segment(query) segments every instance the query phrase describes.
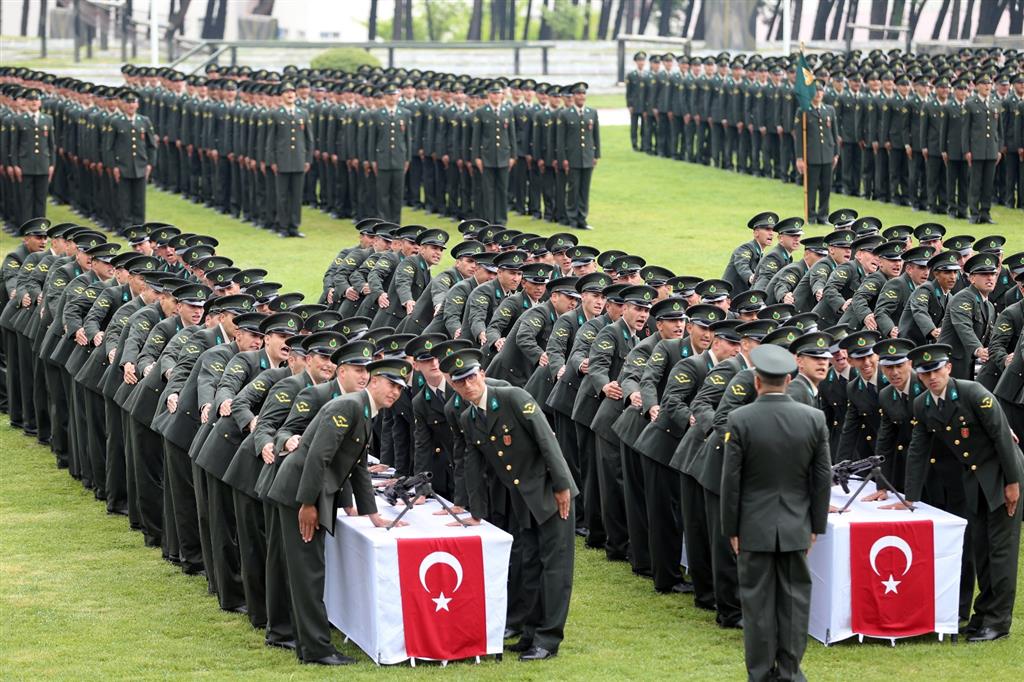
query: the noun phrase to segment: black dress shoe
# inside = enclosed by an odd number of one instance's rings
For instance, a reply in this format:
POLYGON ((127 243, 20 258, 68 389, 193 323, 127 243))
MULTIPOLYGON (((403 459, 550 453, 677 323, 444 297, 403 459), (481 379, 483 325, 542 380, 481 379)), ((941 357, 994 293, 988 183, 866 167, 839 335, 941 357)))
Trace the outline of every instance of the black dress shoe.
POLYGON ((695 592, 692 583, 680 582, 667 589, 659 589, 655 590, 660 594, 687 594, 695 592))
POLYGON ((585 538, 589 536, 589 529, 585 527, 577 526, 574 531, 577 536, 585 538))
POLYGON ((503 639, 512 639, 521 637, 522 631, 517 629, 506 627, 503 634, 503 639))
POLYGON ((626 553, 622 552, 607 552, 606 557, 609 561, 620 562, 624 562, 628 561, 628 557, 626 553))
POLYGON ((355 659, 336 652, 336 653, 330 655, 319 659, 303 661, 306 663, 329 666, 342 666, 356 663, 355 659))
POLYGON ((969 224, 979 224, 981 219, 977 216, 972 215, 968 220, 969 224))
POLYGON ((237 606, 225 609, 226 612, 235 613, 246 615, 248 614, 248 610, 246 604, 242 604, 237 606))
POLYGON ((709 603, 705 603, 695 600, 694 605, 697 608, 701 610, 710 611, 714 612, 716 609, 714 602, 709 603))
POLYGON ((519 655, 519 661, 533 661, 544 660, 552 658, 557 654, 541 647, 533 647, 519 655))
POLYGON ((1004 630, 999 630, 986 626, 979 629, 975 634, 968 636, 967 641, 970 642, 986 642, 998 640, 1009 636, 1009 632, 1004 630))
POLYGON ((294 651, 297 647, 297 642, 294 640, 288 640, 278 641, 266 639, 264 644, 267 646, 285 649, 294 651))
POLYGON ((521 639, 516 642, 505 647, 510 651, 517 653, 523 653, 533 648, 533 642, 521 639))
POLYGON ((205 568, 203 564, 182 564, 182 570, 185 575, 194 576, 205 575, 205 568))
POLYGON ((734 621, 723 622, 719 623, 719 627, 726 629, 743 629, 743 622, 742 617, 741 619, 734 621))
POLYGON ((989 215, 983 215, 979 218, 981 223, 991 224, 995 224, 995 223, 989 215))

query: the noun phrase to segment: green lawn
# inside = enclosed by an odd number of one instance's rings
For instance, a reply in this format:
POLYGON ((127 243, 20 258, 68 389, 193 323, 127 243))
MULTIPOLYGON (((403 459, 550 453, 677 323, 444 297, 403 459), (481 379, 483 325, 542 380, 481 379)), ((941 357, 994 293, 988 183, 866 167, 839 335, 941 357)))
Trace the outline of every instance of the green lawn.
MULTIPOLYGON (((112 517, 63 471, 56 471, 50 452, 12 430, 5 419, 0 420, 0 658, 0 677, 13 680, 46 677, 135 679, 174 676, 259 679, 327 677, 328 670, 297 665, 290 653, 267 649, 243 617, 220 613, 201 579, 185 577, 129 531, 124 517, 112 517)), ((546 664, 521 665, 508 656, 502 664, 464 665, 446 673, 402 666, 389 673, 408 678, 456 674, 461 679, 651 679, 741 679, 744 675, 741 634, 716 628, 712 614, 696 610, 689 598, 655 595, 647 581, 633 577, 625 564, 612 564, 578 544, 576 579, 565 643, 558 658, 546 664)), ((620 247, 681 272, 718 277, 732 247, 747 237, 746 220, 755 212, 770 208, 784 216, 798 214, 803 204, 799 188, 627 152, 622 128, 605 128, 605 158, 597 171, 593 188, 592 233, 579 233, 587 242, 603 248, 620 247)), ((890 648, 886 643, 846 643, 829 648, 810 642, 804 668, 811 680, 897 677, 903 680, 1016 679, 1024 652, 1024 637, 1018 632, 1008 640, 979 646, 940 644, 928 636, 890 648)), ((243 265, 265 265, 273 278, 316 297, 323 269, 339 248, 354 241, 352 224, 305 211, 306 240, 286 240, 152 189, 148 217, 219 237, 222 251, 243 265)), ((848 205, 891 224, 925 222, 927 215, 853 199, 848 205)), ((1024 246, 1024 229, 1019 215, 999 208, 992 214, 1015 250, 1024 246)), ((337 643, 361 662, 345 676, 380 678, 381 673, 354 646, 337 643)), ((548 225, 516 217, 513 227, 550 234, 548 225)), ((75 220, 67 209, 50 207, 51 219, 75 220)), ((956 220, 950 231, 983 236, 956 220)), ((406 211, 404 222, 425 221, 424 215, 406 211)), ((10 250, 14 242, 4 235, 1 251, 10 250)), ((1024 609, 1018 601, 1016 619, 1024 618, 1024 609)), ((837 198, 834 209, 848 202, 837 198)))

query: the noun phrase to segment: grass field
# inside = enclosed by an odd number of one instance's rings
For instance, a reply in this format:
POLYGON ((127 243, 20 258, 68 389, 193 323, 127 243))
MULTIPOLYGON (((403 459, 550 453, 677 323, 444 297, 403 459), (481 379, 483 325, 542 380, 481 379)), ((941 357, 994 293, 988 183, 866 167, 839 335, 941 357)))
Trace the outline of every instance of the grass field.
MULTIPOLYGON (((172 677, 219 679, 313 679, 339 673, 300 665, 287 652, 267 649, 243 617, 220 612, 201 579, 186 577, 144 545, 122 517, 112 517, 63 471, 56 470, 50 452, 10 428, 5 417, 0 422, 0 661, 2 679, 146 679, 172 677)), ((717 629, 712 614, 696 610, 689 598, 655 595, 649 582, 634 577, 623 563, 612 564, 578 544, 575 584, 565 643, 555 661, 527 666, 507 657, 503 663, 460 664, 447 671, 401 666, 382 674, 354 646, 337 641, 342 650, 359 658, 360 664, 339 674, 359 679, 389 675, 410 679, 457 675, 459 679, 740 679, 744 676, 741 633, 717 629)), ((622 248, 682 273, 719 277, 731 248, 749 236, 744 224, 753 213, 770 208, 785 216, 802 212, 800 188, 628 152, 623 128, 605 128, 603 160, 595 175, 591 221, 598 229, 579 236, 600 248, 622 248)), ((852 641, 829 648, 810 642, 804 666, 809 679, 1017 680, 1024 655, 1024 638, 1019 631, 1024 608, 1017 600, 1018 632, 1007 640, 988 645, 940 644, 927 637, 897 644, 852 641)), ((185 230, 217 235, 223 252, 242 264, 267 266, 272 278, 314 297, 319 292, 321 273, 337 250, 355 239, 351 223, 306 210, 304 217, 305 240, 286 240, 152 189, 148 207, 149 218, 173 223, 185 230)), ((926 222, 927 214, 837 196, 832 208, 848 205, 887 224, 926 222)), ((1024 248, 1024 228, 1019 213, 995 209, 996 231, 1009 236, 1012 250, 1024 248)), ((549 225, 515 217, 513 227, 550 234, 549 225)), ((950 232, 983 236, 964 221, 951 221, 950 232)), ((66 208, 50 207, 54 221, 77 219, 66 208)), ((437 224, 414 212, 405 212, 403 222, 437 224)), ((1 250, 7 252, 15 243, 5 234, 1 250)), ((1024 580, 1018 574, 1018 592, 1024 595, 1024 580)))

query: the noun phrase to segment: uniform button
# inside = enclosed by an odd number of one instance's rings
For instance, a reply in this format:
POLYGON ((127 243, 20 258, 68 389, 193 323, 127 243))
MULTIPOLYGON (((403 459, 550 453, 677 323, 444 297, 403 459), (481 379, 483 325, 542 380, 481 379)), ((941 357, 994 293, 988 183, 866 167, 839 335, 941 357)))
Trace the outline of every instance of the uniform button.
POLYGON ((898 445, 897 448, 898 451, 902 451, 904 448, 904 446, 902 445, 898 445))
POLYGON ((435 448, 435 453, 439 453, 441 452, 441 448, 435 448))
POLYGON ((867 437, 866 435, 866 440, 870 442, 872 440, 872 436, 868 435, 867 437))
POLYGON ((977 469, 977 465, 972 465, 971 468, 972 471, 976 471, 977 469))
POLYGON ((935 458, 931 458, 930 461, 931 464, 935 464, 936 463, 936 459, 935 458))
POLYGON ((952 427, 947 425, 946 427, 946 431, 951 431, 952 429, 952 427))
POLYGON ((494 442, 496 440, 496 436, 492 435, 491 437, 490 435, 490 441, 494 442))
POLYGON ((960 440, 959 439, 955 439, 954 441, 954 445, 958 445, 960 444, 960 440))
POLYGON ((520 482, 519 479, 514 479, 513 482, 514 485, 518 486, 520 482))
POLYGON ((965 458, 969 458, 969 452, 964 451, 963 456, 965 458))
POLYGON ((480 445, 482 441, 478 440, 476 441, 476 445, 480 445))
POLYGON ((511 471, 512 470, 512 466, 510 465, 506 465, 506 469, 507 471, 511 471))

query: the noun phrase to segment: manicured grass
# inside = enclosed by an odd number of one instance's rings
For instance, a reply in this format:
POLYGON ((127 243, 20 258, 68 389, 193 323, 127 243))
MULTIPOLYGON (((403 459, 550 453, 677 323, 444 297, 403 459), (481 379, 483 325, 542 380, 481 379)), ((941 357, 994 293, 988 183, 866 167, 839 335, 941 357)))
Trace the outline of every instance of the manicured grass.
MULTIPOLYGON (((267 649, 243 617, 220 612, 201 579, 185 577, 129 530, 125 518, 106 516, 103 506, 55 465, 51 452, 11 429, 5 417, 0 420, 0 662, 0 676, 11 679, 50 677, 131 679, 169 677, 321 679, 338 673, 298 665, 287 652, 267 649)), ((741 633, 717 629, 712 614, 694 609, 691 598, 655 595, 649 582, 633 577, 626 564, 612 563, 578 543, 575 586, 565 642, 558 658, 545 664, 521 665, 514 658, 442 671, 426 666, 379 671, 351 644, 337 644, 361 662, 343 675, 362 679, 396 674, 407 680, 456 674, 461 679, 741 679, 744 675, 741 633)), ((601 248, 622 248, 683 273, 719 277, 731 248, 749 236, 744 224, 753 213, 770 208, 784 216, 800 214, 803 202, 799 188, 628 152, 624 128, 605 128, 603 160, 595 175, 591 221, 598 229, 578 236, 601 248)), ((353 225, 307 209, 304 215, 305 240, 286 240, 156 190, 150 190, 148 217, 218 237, 221 251, 246 266, 266 266, 272 278, 315 299, 324 268, 339 248, 355 240, 353 225)), ((902 680, 1016 679, 1024 651, 1019 631, 1006 641, 978 646, 939 644, 931 636, 897 644, 848 642, 829 648, 810 641, 805 662, 809 679, 850 679, 895 676, 902 680)), ((925 222, 929 216, 905 209, 837 197, 832 207, 847 205, 891 224, 925 222)), ((995 209, 996 230, 1008 236, 1014 251, 1024 246, 1024 232, 1019 213, 995 209)), ((546 224, 515 217, 511 226, 548 235, 556 230, 546 224)), ((66 207, 50 207, 50 217, 56 221, 77 219, 66 207)), ((950 232, 982 235, 962 221, 951 221, 950 232)), ((402 220, 437 225, 420 213, 406 211, 402 220)), ((4 235, 2 251, 10 250, 15 242, 4 235)), ((1015 612, 1020 623, 1024 611, 1019 600, 1015 612)), ((1018 574, 1018 592, 1024 594, 1024 580, 1018 574)))

